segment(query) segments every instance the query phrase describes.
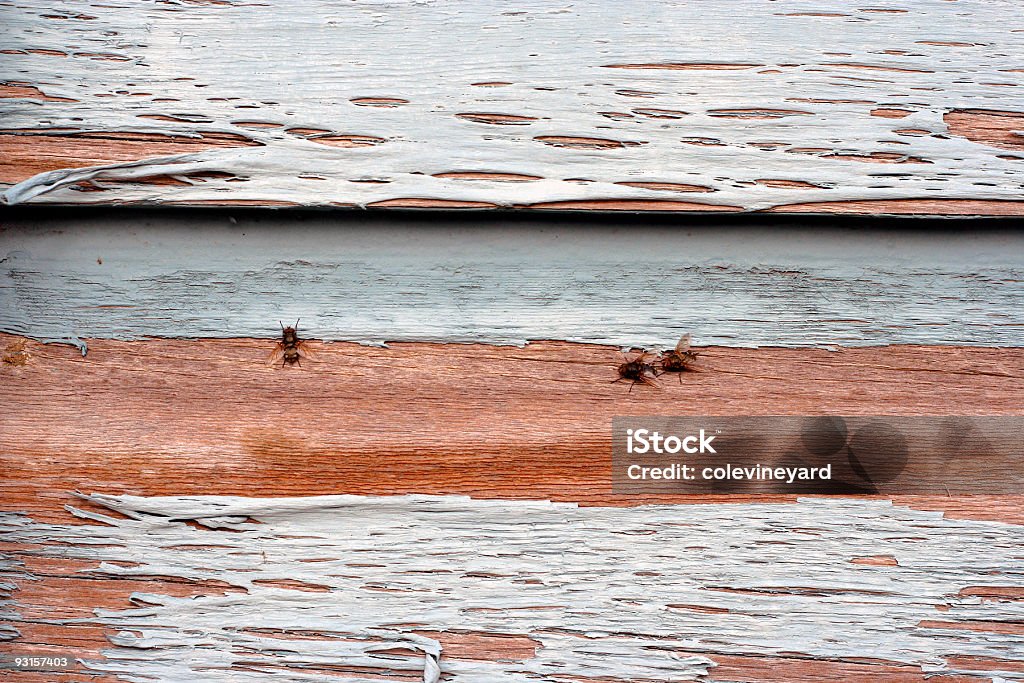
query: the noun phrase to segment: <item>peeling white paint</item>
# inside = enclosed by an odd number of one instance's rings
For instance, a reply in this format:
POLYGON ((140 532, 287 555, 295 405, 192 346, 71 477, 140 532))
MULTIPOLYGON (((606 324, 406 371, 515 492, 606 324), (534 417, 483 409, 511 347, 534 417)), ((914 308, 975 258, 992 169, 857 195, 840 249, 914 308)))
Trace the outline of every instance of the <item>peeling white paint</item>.
POLYGON ((439 220, 426 225, 397 218, 384 222, 317 217, 260 219, 241 217, 232 225, 222 216, 111 213, 75 221, 34 219, 9 221, 0 237, 0 331, 80 344, 87 338, 277 337, 282 322, 299 320, 304 337, 378 344, 390 341, 472 342, 514 344, 540 339, 668 348, 687 330, 698 345, 824 347, 907 343, 1022 346, 1021 303, 1024 298, 1024 236, 1011 232, 907 232, 787 228, 783 223, 766 229, 688 225, 652 227, 636 221, 602 226, 584 222, 484 224, 439 220))
POLYGON ((1024 111, 1024 25, 1017 0, 889 0, 866 7, 844 0, 712 3, 663 0, 563 4, 526 0, 515 4, 421 0, 336 2, 313 0, 202 3, 146 0, 119 7, 82 1, 29 0, 0 8, 3 26, 0 80, 40 89, 51 101, 28 95, 0 100, 4 129, 33 135, 61 129, 112 136, 141 133, 189 138, 229 134, 262 146, 211 149, 93 168, 56 171, 25 180, 2 195, 5 202, 181 202, 215 200, 286 201, 307 205, 366 204, 397 198, 430 198, 512 205, 587 199, 671 199, 758 209, 786 203, 901 198, 1019 199, 1024 189, 1024 154, 951 135, 942 115, 955 108, 1024 111), (452 172, 504 173, 537 177, 523 182, 454 179, 452 172), (632 187, 630 181, 704 185, 706 193, 632 187), (619 65, 710 63, 741 68, 609 68, 619 65), (622 145, 567 147, 552 136, 610 140, 622 145), (166 173, 180 181, 169 186, 127 182, 166 173), (324 135, 356 135, 355 147, 328 146, 324 135), (497 114, 521 117, 498 124, 465 114, 497 114), (871 115, 878 108, 907 110, 904 119, 871 115), (811 183, 810 189, 758 184, 763 180, 811 183), (887 163, 864 163, 858 155, 896 155, 887 163), (87 178, 97 191, 77 192, 74 184, 87 178), (727 110, 772 111, 765 119, 727 110), (228 174, 219 178, 189 175, 212 171, 228 174))
POLYGON ((16 590, 18 581, 31 580, 32 577, 18 570, 19 564, 13 561, 2 553, 0 553, 0 642, 15 639, 21 634, 12 622, 18 617, 11 598, 12 591, 16 590))
POLYGON ((1022 586, 1024 527, 1000 523, 942 519, 942 514, 895 507, 884 501, 813 499, 794 504, 647 506, 632 508, 579 508, 572 504, 473 500, 462 497, 403 496, 389 497, 334 496, 299 498, 91 496, 87 499, 128 516, 126 520, 72 509, 79 516, 103 525, 44 525, 15 514, 0 514, 0 533, 7 542, 48 544, 38 554, 103 561, 90 577, 165 576, 223 581, 246 591, 191 599, 136 593, 137 610, 99 610, 87 620, 122 630, 103 661, 88 663, 91 671, 116 673, 131 681, 236 680, 241 662, 248 680, 317 681, 316 666, 367 666, 430 673, 438 644, 415 631, 514 634, 537 641, 536 656, 515 661, 476 661, 438 656, 444 680, 520 683, 562 680, 559 676, 681 681, 698 679, 708 671, 716 653, 767 657, 787 655, 844 661, 866 657, 920 667, 925 672, 1024 679, 1019 671, 972 671, 948 662, 964 655, 1022 662, 1024 636, 956 627, 957 621, 1020 622, 1024 604, 959 594, 968 586, 1022 586), (379 653, 384 644, 424 651, 426 660, 379 653), (870 566, 851 563, 852 558, 893 555, 899 566, 870 566), (318 586, 329 592, 307 592, 265 584, 282 579, 318 586), (951 628, 929 627, 928 621, 954 622, 951 628), (219 530, 194 528, 187 519, 219 530), (323 638, 303 639, 312 630, 323 638))

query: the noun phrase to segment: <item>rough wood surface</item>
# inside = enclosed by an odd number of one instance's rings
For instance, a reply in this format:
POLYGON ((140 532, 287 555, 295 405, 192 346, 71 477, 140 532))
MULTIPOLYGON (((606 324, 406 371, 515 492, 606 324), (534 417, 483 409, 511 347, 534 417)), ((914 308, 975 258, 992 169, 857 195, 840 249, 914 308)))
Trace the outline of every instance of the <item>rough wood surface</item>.
MULTIPOLYGON (((703 371, 661 381, 659 388, 613 384, 622 355, 612 347, 546 342, 516 348, 475 345, 396 344, 386 350, 351 344, 310 343, 315 358, 293 367, 266 364, 272 340, 125 341, 91 340, 87 358, 68 346, 41 345, 5 335, 7 345, 27 344, 17 362, 0 363, 0 382, 9 401, 0 417, 1 488, 5 509, 52 514, 73 490, 146 494, 249 494, 257 490, 266 495, 448 493, 493 498, 537 498, 593 504, 635 504, 651 498, 611 495, 611 418, 616 415, 656 414, 673 415, 868 415, 1021 414, 1020 388, 1024 373, 1024 350, 909 346, 834 351, 708 348, 702 357, 703 371)), ((1024 522, 1013 500, 921 500, 959 513, 1024 522)))
POLYGON ((811 7, 800 0, 699 3, 664 0, 629 4, 598 2, 557 7, 535 0, 500 7, 485 3, 270 2, 142 2, 126 7, 53 0, 0 5, 5 30, 0 46, 0 182, 7 183, 6 202, 291 205, 491 209, 499 207, 558 210, 739 211, 1017 215, 1024 214, 1023 29, 1014 0, 919 0, 875 8, 828 0, 811 7))
POLYGON ((787 217, 767 227, 721 224, 653 225, 623 216, 596 226, 581 219, 553 221, 369 219, 363 215, 234 215, 187 211, 127 213, 109 210, 85 216, 39 217, 24 212, 2 223, 0 234, 0 331, 83 345, 82 338, 271 337, 298 318, 302 334, 312 338, 378 344, 394 341, 521 343, 536 339, 669 348, 687 331, 699 345, 815 347, 928 344, 1024 347, 1019 303, 1024 299, 1024 232, 977 228, 941 232, 800 226, 787 217))

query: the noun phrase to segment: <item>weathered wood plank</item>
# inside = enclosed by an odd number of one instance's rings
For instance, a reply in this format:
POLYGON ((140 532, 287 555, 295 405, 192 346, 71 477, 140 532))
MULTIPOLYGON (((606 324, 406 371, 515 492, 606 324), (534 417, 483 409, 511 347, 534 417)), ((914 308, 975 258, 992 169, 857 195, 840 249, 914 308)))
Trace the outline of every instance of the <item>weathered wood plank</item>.
POLYGON ((785 505, 589 508, 539 502, 475 501, 461 497, 139 498, 96 497, 94 501, 124 514, 118 518, 81 513, 103 525, 42 525, 14 516, 0 516, 0 529, 15 542, 48 544, 27 554, 106 562, 88 571, 100 592, 119 578, 145 579, 155 574, 228 582, 232 592, 187 598, 139 592, 134 610, 98 610, 90 622, 119 630, 105 660, 86 664, 91 671, 179 680, 235 681, 241 671, 259 680, 318 681, 331 672, 362 682, 390 676, 436 683, 439 672, 452 681, 600 680, 605 681, 769 680, 818 681, 831 674, 842 679, 920 681, 925 674, 944 674, 961 683, 993 679, 1019 680, 1024 629, 1018 600, 979 600, 979 591, 995 594, 1024 581, 1020 563, 1006 551, 1023 543, 1024 526, 951 520, 874 501, 827 500, 785 505), (474 646, 450 654, 432 634, 477 636, 474 646), (502 636, 530 644, 503 657, 487 656, 488 646, 502 636), (896 564, 866 566, 853 560, 883 548, 896 564), (712 672, 721 657, 729 673, 712 672))
MULTIPOLYGON (((686 496, 652 498, 611 495, 611 417, 640 414, 685 415, 872 415, 1019 414, 1024 350, 954 347, 892 347, 835 351, 708 348, 703 357, 704 371, 662 381, 659 389, 612 384, 621 355, 615 348, 561 343, 533 343, 522 349, 481 345, 397 344, 386 350, 351 344, 310 344, 316 359, 286 368, 265 364, 274 343, 268 340, 155 340, 140 342, 92 340, 87 358, 70 347, 28 343, 22 364, 0 363, 0 387, 11 398, 0 417, 0 489, 5 509, 53 515, 73 489, 155 495, 219 493, 245 495, 257 490, 266 495, 448 493, 490 498, 541 498, 594 505, 633 504, 647 500, 694 501, 686 496)), ((1023 522, 1019 500, 919 499, 922 504, 949 508, 957 514, 1023 522)))
POLYGON ((516 345, 539 339, 667 348, 689 330, 699 345, 814 347, 939 344, 1018 347, 1024 345, 1020 303, 1024 298, 1024 232, 970 228, 939 233, 804 226, 782 222, 774 226, 646 224, 633 218, 596 225, 580 220, 551 221, 373 220, 355 216, 190 213, 117 213, 110 211, 86 217, 14 215, 0 234, 0 331, 81 344, 81 338, 272 337, 298 318, 303 336, 375 344, 394 341, 481 342, 516 345))
POLYGON ((46 0, 32 0, 0 8, 6 30, 0 48, 0 149, 8 149, 5 201, 72 203, 256 203, 268 205, 569 208, 683 211, 760 210, 823 212, 1024 214, 1023 64, 1024 40, 1015 3, 982 0, 895 2, 884 8, 858 7, 839 0, 707 3, 662 0, 630 4, 598 2, 554 8, 539 0, 498 7, 485 3, 353 3, 145 2, 126 7, 46 0))

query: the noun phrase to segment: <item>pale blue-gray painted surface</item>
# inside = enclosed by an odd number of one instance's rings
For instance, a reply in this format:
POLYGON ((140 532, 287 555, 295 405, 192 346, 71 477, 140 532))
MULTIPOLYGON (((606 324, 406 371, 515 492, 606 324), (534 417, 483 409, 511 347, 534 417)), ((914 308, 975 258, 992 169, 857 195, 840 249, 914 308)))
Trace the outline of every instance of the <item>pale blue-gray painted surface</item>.
POLYGON ((513 345, 541 339, 666 348, 690 330, 696 345, 823 347, 919 343, 1021 347, 1024 339, 1024 236, 1014 232, 896 232, 792 227, 646 226, 641 222, 615 224, 435 221, 428 225, 402 217, 385 222, 352 216, 239 217, 205 214, 109 214, 101 216, 54 220, 20 218, 6 222, 0 238, 0 330, 46 340, 80 343, 87 338, 273 337, 298 318, 304 337, 378 344, 394 341, 482 342, 513 345))

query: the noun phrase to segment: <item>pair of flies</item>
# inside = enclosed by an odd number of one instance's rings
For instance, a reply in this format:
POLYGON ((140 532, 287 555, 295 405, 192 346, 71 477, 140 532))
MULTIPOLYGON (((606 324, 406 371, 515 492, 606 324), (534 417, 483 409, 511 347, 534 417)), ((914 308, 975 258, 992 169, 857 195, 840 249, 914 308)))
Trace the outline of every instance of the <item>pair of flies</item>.
POLYGON ((680 384, 682 380, 681 373, 696 370, 695 363, 699 353, 691 349, 691 334, 684 334, 672 350, 648 360, 651 354, 646 352, 635 358, 619 365, 618 370, 619 377, 612 382, 631 381, 629 392, 637 384, 656 386, 655 378, 661 374, 670 373, 678 373, 680 384))
POLYGON ((295 326, 286 327, 279 321, 282 329, 281 338, 276 344, 274 350, 270 355, 267 362, 271 364, 281 361, 283 365, 301 365, 300 358, 312 358, 312 355, 304 341, 300 340, 297 333, 299 320, 296 320, 295 326))

